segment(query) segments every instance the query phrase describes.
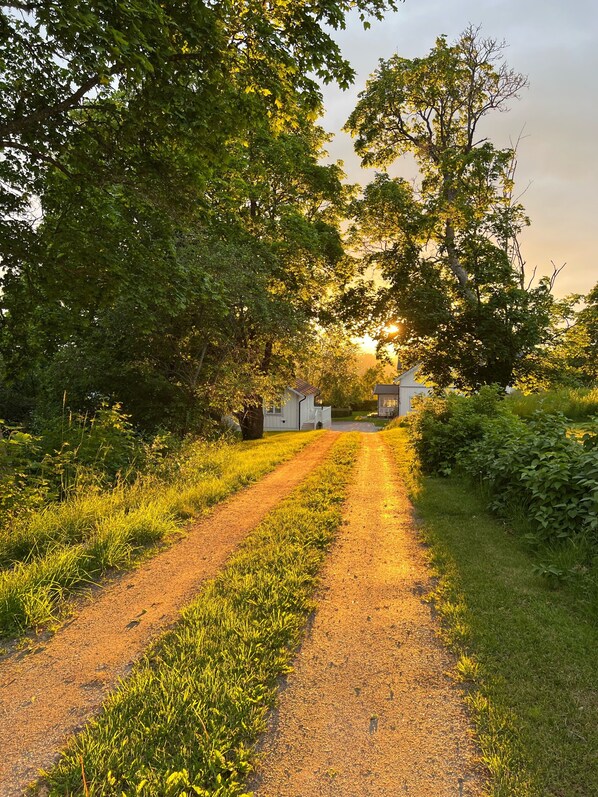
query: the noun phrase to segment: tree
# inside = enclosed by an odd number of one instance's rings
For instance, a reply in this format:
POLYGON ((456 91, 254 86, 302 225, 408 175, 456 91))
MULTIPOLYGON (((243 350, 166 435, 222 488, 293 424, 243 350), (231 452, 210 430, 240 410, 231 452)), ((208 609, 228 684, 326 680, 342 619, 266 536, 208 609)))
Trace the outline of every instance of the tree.
POLYGON ((453 384, 472 390, 485 383, 510 384, 522 362, 541 340, 549 320, 551 280, 543 280, 533 289, 527 282, 517 236, 528 222, 522 206, 513 198, 515 155, 512 149, 498 149, 479 131, 486 114, 504 109, 526 84, 526 79, 503 64, 503 46, 492 39, 482 39, 477 29, 469 27, 452 46, 441 36, 427 58, 407 59, 396 56, 379 64, 346 125, 356 138, 355 147, 365 165, 386 166, 407 153, 413 154, 420 171, 419 186, 379 173, 354 206, 353 240, 365 250, 364 265, 377 265, 385 282, 381 288, 363 282, 347 294, 350 308, 369 300, 371 312, 365 323, 378 327, 378 337, 389 318, 399 323, 400 332, 394 340, 405 366, 420 362, 439 385, 453 384))
POLYGON ((333 325, 319 331, 304 347, 300 373, 312 384, 320 389, 320 402, 337 407, 349 407, 373 400, 373 389, 376 383, 396 375, 394 369, 387 363, 376 361, 368 367, 363 364, 364 355, 360 351, 360 347, 350 337, 345 329, 339 325, 333 325))
POLYGON ((255 407, 287 377, 300 320, 316 315, 319 295, 327 291, 341 250, 333 208, 343 196, 336 167, 318 167, 317 158, 323 139, 312 123, 322 105, 318 79, 349 85, 354 73, 325 26, 339 28, 350 8, 379 17, 394 0, 319 0, 315 3, 247 0, 212 4, 147 0, 144 4, 96 0, 83 6, 51 0, 23 1, 0 6, 0 257, 3 273, 0 342, 7 378, 27 388, 38 408, 67 386, 73 402, 82 406, 104 395, 122 400, 142 426, 164 424, 183 432, 211 413, 255 407))
POLYGON ((27 236, 32 233, 31 200, 42 190, 47 172, 57 169, 73 177, 89 178, 72 167, 72 143, 82 132, 111 154, 121 141, 139 140, 148 151, 144 166, 150 165, 153 147, 166 137, 181 145, 190 140, 202 153, 195 165, 202 165, 204 175, 224 159, 228 138, 252 124, 256 97, 260 99, 263 112, 276 119, 292 118, 297 95, 317 109, 321 101, 317 78, 348 86, 354 73, 327 29, 343 27, 346 13, 355 6, 364 21, 368 14, 380 18, 386 7, 394 7, 393 0, 318 0, 314 3, 274 0, 266 6, 257 0, 230 0, 210 4, 185 0, 147 0, 136 2, 96 0, 87 4, 65 3, 54 0, 9 0, 0 6, 0 215, 0 256, 5 260, 27 249, 27 236))
POLYGON ((192 209, 179 208, 155 179, 128 181, 117 160, 114 164, 111 183, 82 186, 57 172, 43 194, 44 220, 36 231, 36 256, 23 260, 20 271, 7 274, 2 349, 10 373, 36 385, 39 409, 57 407, 66 389, 72 408, 89 410, 103 397, 122 402, 137 424, 150 428, 164 425, 181 433, 196 428, 209 417, 237 413, 246 439, 262 436, 262 400, 277 397, 292 376, 295 358, 327 292, 344 278, 337 265, 343 253, 337 224, 346 195, 339 166, 318 164, 326 135, 305 117, 288 130, 275 132, 264 119, 248 139, 231 142, 227 166, 211 179, 199 181, 192 209))
POLYGON ((546 341, 536 352, 529 362, 526 370, 518 381, 518 385, 528 392, 563 387, 594 387, 598 381, 598 284, 585 296, 574 294, 554 302, 546 341))
POLYGON ((259 249, 266 264, 262 281, 252 283, 260 287, 257 296, 246 282, 246 293, 241 293, 236 320, 234 361, 246 363, 246 369, 234 394, 242 397, 242 406, 235 409, 245 439, 261 437, 263 430, 263 400, 277 398, 293 373, 295 362, 319 316, 328 292, 336 290, 345 278, 339 223, 350 190, 341 186, 342 173, 338 165, 324 166, 318 162, 324 153, 322 148, 328 137, 306 114, 293 127, 275 134, 266 125, 258 126, 238 147, 228 170, 219 177, 219 185, 227 185, 227 191, 215 193, 214 209, 220 224, 243 230, 259 249))

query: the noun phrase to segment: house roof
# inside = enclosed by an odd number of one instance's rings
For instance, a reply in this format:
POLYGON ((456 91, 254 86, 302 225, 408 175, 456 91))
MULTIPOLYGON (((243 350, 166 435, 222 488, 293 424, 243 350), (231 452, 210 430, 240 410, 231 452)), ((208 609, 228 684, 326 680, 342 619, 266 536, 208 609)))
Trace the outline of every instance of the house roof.
POLYGON ((291 382, 290 387, 297 392, 305 396, 312 395, 316 395, 320 393, 319 389, 311 385, 304 380, 297 378, 291 382))
POLYGON ((415 381, 419 384, 426 384, 423 382, 418 381, 420 380, 415 380, 415 376, 417 372, 421 367, 422 363, 419 363, 400 373, 394 378, 393 383, 396 384, 400 384, 402 380, 411 375, 413 375, 415 381))
POLYGON ((397 396, 399 386, 396 384, 377 384, 372 392, 376 395, 390 395, 397 396))

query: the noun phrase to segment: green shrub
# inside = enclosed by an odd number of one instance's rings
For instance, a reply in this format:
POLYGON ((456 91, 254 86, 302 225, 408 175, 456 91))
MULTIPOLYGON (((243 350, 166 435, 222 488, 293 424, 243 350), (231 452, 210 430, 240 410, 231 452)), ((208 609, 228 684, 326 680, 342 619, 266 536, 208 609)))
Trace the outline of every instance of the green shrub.
POLYGON ((598 427, 592 432, 587 432, 582 443, 568 435, 568 422, 564 416, 537 412, 527 424, 516 418, 502 418, 486 425, 483 436, 461 451, 457 461, 464 471, 479 480, 488 487, 492 498, 491 508, 501 513, 514 509, 523 510, 539 543, 553 542, 579 537, 586 537, 598 545, 598 427))
POLYGON ((430 397, 417 402, 416 409, 408 418, 411 441, 414 447, 421 467, 424 473, 431 474, 447 475, 455 465, 460 452, 474 441, 481 439, 490 420, 507 415, 499 388, 485 386, 476 396, 466 397, 451 393, 446 398, 430 397))
POLYGON ((350 416, 352 411, 351 407, 341 408, 334 408, 334 406, 331 410, 331 419, 340 418, 345 418, 350 416))
POLYGON ((104 404, 91 416, 70 413, 46 423, 41 431, 40 441, 46 454, 42 462, 42 473, 54 486, 60 497, 67 495, 82 481, 99 481, 105 486, 111 486, 119 480, 126 479, 143 469, 147 459, 147 450, 140 438, 136 435, 131 423, 119 404, 104 404))
POLYGON ((353 411, 368 412, 372 412, 377 411, 378 407, 378 399, 368 399, 357 402, 353 402, 351 408, 353 411))
POLYGON ((174 448, 172 437, 159 435, 150 443, 145 443, 135 432, 119 405, 104 405, 91 417, 69 413, 40 425, 34 434, 0 421, 0 561, 4 553, 3 548, 7 536, 14 536, 14 543, 10 543, 16 552, 23 544, 22 527, 24 518, 44 507, 78 494, 86 495, 132 481, 142 472, 149 470, 158 471, 164 459, 174 448))
MULTIPOLYGON (((531 419, 524 420, 511 412, 512 400, 502 400, 499 391, 486 387, 473 397, 456 396, 424 399, 409 420, 411 440, 423 473, 447 476, 453 470, 463 473, 482 486, 489 497, 491 509, 499 514, 524 516, 529 530, 529 540, 539 546, 559 545, 565 541, 585 541, 579 549, 595 551, 598 546, 598 425, 591 423, 581 438, 570 435, 570 421, 561 413, 535 412, 531 419)), ((544 567, 547 579, 557 580, 559 567, 548 564, 544 567)), ((592 558, 584 554, 584 563, 592 558)))
POLYGON ((39 508, 46 500, 50 486, 38 472, 41 452, 40 438, 0 421, 0 527, 16 512, 30 511, 39 508))

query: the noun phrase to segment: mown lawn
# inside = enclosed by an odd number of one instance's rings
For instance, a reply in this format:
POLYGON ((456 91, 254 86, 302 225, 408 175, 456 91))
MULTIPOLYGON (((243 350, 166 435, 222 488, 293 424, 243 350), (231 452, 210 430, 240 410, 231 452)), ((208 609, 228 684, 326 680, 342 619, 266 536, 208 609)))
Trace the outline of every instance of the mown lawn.
POLYGON ((319 570, 342 521, 341 508, 359 444, 356 435, 343 435, 335 444, 326 462, 264 519, 214 580, 209 582, 184 613, 180 622, 150 649, 121 687, 108 699, 101 715, 73 740, 61 759, 38 787, 38 793, 53 797, 85 794, 91 797, 160 796, 240 797, 244 792, 243 781, 252 764, 256 739, 265 728, 266 713, 274 701, 280 676, 288 671, 310 611, 319 570))
POLYGON ((466 684, 467 698, 477 725, 484 760, 492 776, 493 797, 590 797, 598 794, 598 628, 592 607, 562 588, 552 590, 533 571, 533 558, 504 523, 488 514, 483 500, 471 487, 455 479, 419 478, 409 471, 411 457, 406 446, 406 431, 398 429, 384 433, 410 486, 412 496, 439 580, 433 601, 443 621, 445 638, 460 658, 455 675, 466 684))
POLYGON ((373 424, 380 428, 387 426, 391 419, 387 418, 382 418, 375 416, 370 416, 367 412, 361 411, 354 411, 349 415, 331 419, 334 421, 347 421, 368 422, 373 424))

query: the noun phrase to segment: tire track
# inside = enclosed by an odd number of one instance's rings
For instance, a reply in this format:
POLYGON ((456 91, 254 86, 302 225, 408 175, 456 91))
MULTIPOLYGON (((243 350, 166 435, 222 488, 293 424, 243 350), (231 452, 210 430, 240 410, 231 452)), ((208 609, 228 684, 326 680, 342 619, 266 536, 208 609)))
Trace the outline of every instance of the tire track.
POLYGON ((107 693, 130 669, 133 662, 145 649, 151 640, 175 621, 179 612, 191 599, 206 579, 214 576, 240 541, 324 459, 337 436, 328 432, 257 483, 241 491, 217 506, 208 517, 188 527, 182 539, 135 570, 124 574, 98 591, 92 602, 84 603, 75 617, 46 642, 26 652, 16 652, 0 662, 0 794, 4 797, 22 795, 28 782, 35 778, 41 768, 48 768, 65 742, 100 706, 107 693))
POLYGON ((311 632, 301 650, 264 744, 262 761, 251 786, 257 797, 382 797, 405 795, 416 797, 477 797, 483 793, 483 774, 461 693, 446 674, 454 663, 440 642, 429 606, 421 600, 430 587, 430 575, 416 535, 409 501, 398 483, 382 435, 363 435, 361 454, 347 502, 346 525, 328 563, 323 580, 323 591, 311 632))

